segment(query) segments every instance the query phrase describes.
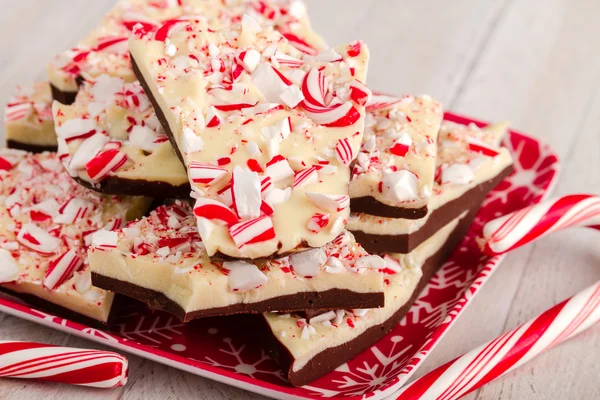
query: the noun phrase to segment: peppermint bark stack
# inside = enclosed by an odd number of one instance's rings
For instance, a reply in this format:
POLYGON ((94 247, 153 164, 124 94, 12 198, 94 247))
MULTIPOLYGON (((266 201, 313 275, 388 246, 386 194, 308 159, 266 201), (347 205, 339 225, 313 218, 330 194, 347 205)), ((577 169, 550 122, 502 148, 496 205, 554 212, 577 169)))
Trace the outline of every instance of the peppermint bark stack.
MULTIPOLYGON (((437 147, 437 166, 426 217, 419 219, 384 218, 354 212, 348 226, 367 251, 381 256, 386 266, 381 270, 385 277, 385 304, 383 308, 370 310, 358 309, 284 314, 280 313, 268 313, 252 321, 258 332, 257 338, 281 366, 290 382, 298 386, 310 383, 370 347, 398 324, 429 280, 441 266, 467 232, 485 196, 506 176, 512 171, 512 160, 507 150, 501 147, 500 142, 506 131, 506 125, 496 125, 482 129, 475 127, 442 122, 437 147), (392 231, 389 238, 379 233, 392 231), (376 233, 364 233, 372 228, 376 233)), ((366 173, 376 175, 381 153, 389 152, 389 137, 396 137, 398 133, 392 124, 380 124, 386 128, 372 132, 376 137, 374 146, 368 132, 363 144, 376 162, 365 168, 366 162, 353 172, 356 179, 366 173)), ((382 116, 380 110, 371 109, 369 118, 375 121, 382 116)))
POLYGON ((350 218, 348 228, 367 251, 375 253, 409 253, 447 224, 473 206, 478 207, 488 193, 512 172, 512 158, 507 149, 501 146, 501 142, 507 131, 506 124, 491 125, 482 129, 474 125, 466 126, 443 121, 438 139, 435 174, 432 193, 429 201, 427 214, 423 218, 414 220, 378 216, 361 213, 353 213, 350 218))
POLYGON ((189 321, 201 317, 247 314, 261 341, 295 386, 309 383, 371 346, 399 322, 420 292, 467 231, 486 194, 512 171, 511 155, 499 145, 507 127, 498 125, 482 128, 445 123, 440 103, 428 97, 373 95, 365 85, 369 52, 361 41, 329 49, 311 29, 303 3, 293 0, 120 0, 99 26, 74 48, 57 56, 48 66, 49 82, 21 92, 7 107, 5 122, 10 146, 39 151, 57 145, 59 154, 32 155, 9 151, 0 155, 2 223, 0 227, 1 287, 15 292, 28 293, 100 321, 107 321, 114 291, 189 321), (124 220, 141 217, 150 200, 124 195, 180 199, 124 226, 124 220), (50 109, 50 89, 56 101, 50 109))
POLYGON ((126 230, 119 234, 116 251, 107 251, 101 247, 91 249, 94 282, 102 287, 126 294, 173 313, 185 320, 204 316, 262 312, 273 310, 297 311, 330 308, 335 304, 362 308, 383 307, 382 259, 368 255, 344 229, 349 212, 349 165, 353 161, 361 143, 366 103, 370 94, 362 82, 366 76, 368 50, 359 42, 310 56, 299 51, 280 33, 246 15, 241 20, 224 27, 193 19, 166 23, 154 32, 137 31, 130 41, 135 71, 155 107, 157 114, 186 168, 196 202, 193 213, 198 236, 190 239, 184 232, 191 232, 190 217, 172 209, 156 211, 169 215, 172 226, 161 229, 160 216, 154 215, 140 223, 141 237, 126 230), (166 276, 176 276, 181 269, 187 271, 182 278, 162 279, 166 276), (169 244, 167 236, 181 239, 169 244), (141 274, 142 269, 161 273, 141 274))

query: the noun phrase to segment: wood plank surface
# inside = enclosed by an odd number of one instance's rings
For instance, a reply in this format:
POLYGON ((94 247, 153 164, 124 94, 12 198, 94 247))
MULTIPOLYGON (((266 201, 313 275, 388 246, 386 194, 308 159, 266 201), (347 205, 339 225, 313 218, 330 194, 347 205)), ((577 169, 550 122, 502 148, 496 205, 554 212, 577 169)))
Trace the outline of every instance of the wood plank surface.
MULTIPOLYGON (((451 2, 391 0, 307 0, 314 27, 332 45, 355 39, 363 39, 371 48, 370 87, 391 93, 428 93, 444 102, 447 109, 489 120, 509 120, 515 128, 539 137, 553 146, 562 158, 562 174, 555 193, 600 192, 600 54, 598 50, 600 2, 593 0, 455 0, 451 2)), ((558 234, 510 255, 419 371, 419 375, 522 323, 545 309, 600 279, 600 240, 596 232, 578 230, 558 234)), ((109 0, 82 1, 78 0, 0 0, 0 105, 6 102, 15 85, 44 77, 46 63, 54 54, 72 45, 96 24, 113 3, 109 0)), ((600 358, 600 328, 596 328, 545 354, 526 366, 466 397, 472 399, 597 399, 600 395, 596 365, 600 358)), ((130 383, 123 389, 99 390, 13 380, 0 380, 0 399, 40 398, 51 399, 214 399, 261 398, 255 395, 130 355, 130 383)), ((0 313, 0 339, 26 340, 99 349, 103 346, 0 313)))

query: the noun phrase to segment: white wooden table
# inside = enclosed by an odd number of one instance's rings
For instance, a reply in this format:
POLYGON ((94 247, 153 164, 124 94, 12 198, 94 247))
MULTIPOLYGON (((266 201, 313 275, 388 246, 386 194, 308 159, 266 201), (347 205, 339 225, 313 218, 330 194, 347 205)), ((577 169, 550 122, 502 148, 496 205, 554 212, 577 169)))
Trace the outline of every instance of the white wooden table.
MULTIPOLYGON (((443 101, 447 109, 492 121, 509 119, 514 127, 542 138, 556 149, 562 159, 562 176, 555 193, 600 192, 600 23, 600 2, 596 0, 412 0, 308 0, 315 28, 332 44, 361 38, 370 46, 372 57, 369 80, 370 87, 392 93, 428 93, 443 101)), ((516 326, 556 303, 600 279, 600 238, 597 233, 580 230, 556 235, 510 255, 456 325, 428 359, 420 374, 516 326)), ((111 4, 112 0, 83 1, 79 0, 0 0, 0 103, 5 104, 14 85, 43 77, 45 64, 57 52, 73 44, 94 26, 111 4)), ((467 397, 473 399, 600 399, 597 364, 600 360, 600 326, 540 357, 533 362, 467 397)), ((257 398, 261 397, 130 355, 130 382, 125 388, 105 391, 12 380, 0 380, 0 399, 40 398, 65 400, 87 398, 165 399, 178 398, 212 399, 257 398)), ((101 347, 95 344, 0 313, 0 339, 32 340, 71 346, 101 347)))

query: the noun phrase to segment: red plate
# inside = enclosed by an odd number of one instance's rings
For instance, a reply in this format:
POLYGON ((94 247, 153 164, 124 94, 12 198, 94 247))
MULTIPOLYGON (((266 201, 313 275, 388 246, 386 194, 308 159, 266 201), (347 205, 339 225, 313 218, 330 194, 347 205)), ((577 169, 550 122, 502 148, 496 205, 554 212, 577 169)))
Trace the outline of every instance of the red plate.
MULTIPOLYGON (((379 399, 391 394, 402 386, 440 340, 498 266, 502 257, 488 258, 480 252, 475 241, 486 221, 540 201, 549 193, 557 177, 559 165, 557 157, 550 148, 531 137, 512 131, 505 144, 514 154, 516 172, 500 184, 486 200, 468 235, 451 258, 431 281, 403 321, 388 335, 359 356, 308 386, 296 389, 286 383, 281 372, 263 351, 252 344, 237 328, 234 318, 202 319, 185 325, 170 315, 149 310, 139 303, 133 302, 120 311, 116 324, 110 332, 102 331, 38 311, 12 299, 0 298, 0 310, 13 315, 79 336, 189 372, 258 393, 277 398, 313 398, 334 397, 379 399)), ((446 119, 455 122, 485 124, 452 114, 446 114, 446 119)))

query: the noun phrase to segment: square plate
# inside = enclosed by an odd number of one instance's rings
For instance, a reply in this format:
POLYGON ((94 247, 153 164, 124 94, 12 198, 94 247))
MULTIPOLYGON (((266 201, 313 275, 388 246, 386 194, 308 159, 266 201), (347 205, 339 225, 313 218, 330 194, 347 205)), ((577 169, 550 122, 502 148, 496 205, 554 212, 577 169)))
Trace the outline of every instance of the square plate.
MULTIPOLYGON (((204 377, 272 397, 290 399, 307 399, 336 397, 380 399, 393 393, 405 383, 437 344, 499 265, 502 257, 486 257, 480 252, 475 239, 479 236, 484 224, 491 219, 538 202, 545 198, 557 180, 559 164, 558 158, 550 148, 536 139, 511 130, 505 144, 514 155, 515 173, 502 182, 487 198, 468 234, 450 259, 429 283, 402 322, 384 338, 354 359, 309 385, 299 388, 290 387, 277 366, 262 349, 258 348, 240 331, 235 317, 202 319, 186 324, 167 314, 150 310, 140 303, 132 301, 125 304, 119 311, 115 324, 110 331, 99 330, 39 311, 11 297, 0 297, 0 311, 79 336, 204 377)), ((485 123, 448 113, 444 119, 463 124, 474 123, 483 127, 485 123)))

